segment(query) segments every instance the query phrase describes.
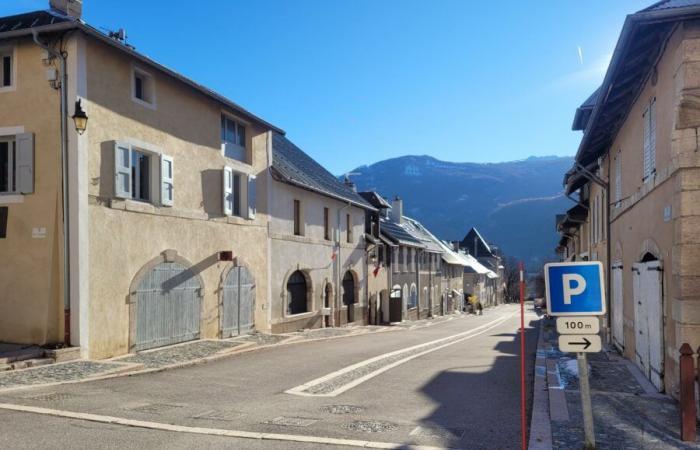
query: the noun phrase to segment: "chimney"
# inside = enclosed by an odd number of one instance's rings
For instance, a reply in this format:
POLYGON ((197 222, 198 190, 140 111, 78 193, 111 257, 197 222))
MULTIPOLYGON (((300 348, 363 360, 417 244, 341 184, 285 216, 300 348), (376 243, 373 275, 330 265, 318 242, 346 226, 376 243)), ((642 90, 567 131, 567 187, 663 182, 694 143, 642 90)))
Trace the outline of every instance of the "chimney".
POLYGON ((355 192, 357 192, 357 188, 354 182, 353 183, 347 175, 346 175, 344 180, 344 184, 355 192))
POLYGON ((390 216, 393 221, 399 223, 403 223, 403 201, 397 195, 392 203, 391 216, 390 216))
POLYGON ((55 10, 65 15, 72 17, 76 19, 80 19, 82 14, 82 6, 83 0, 49 0, 50 7, 55 10))

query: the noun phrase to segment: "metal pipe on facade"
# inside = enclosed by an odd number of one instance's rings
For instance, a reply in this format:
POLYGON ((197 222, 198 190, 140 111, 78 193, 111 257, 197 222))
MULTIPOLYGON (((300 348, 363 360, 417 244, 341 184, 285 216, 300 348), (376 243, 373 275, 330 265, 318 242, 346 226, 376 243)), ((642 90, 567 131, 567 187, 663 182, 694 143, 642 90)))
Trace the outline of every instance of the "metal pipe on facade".
POLYGON ((62 210, 63 232, 63 263, 64 267, 63 274, 64 332, 64 341, 65 345, 70 346, 70 291, 70 257, 69 253, 70 245, 69 231, 68 198, 67 179, 68 181, 68 167, 67 160, 68 138, 67 119, 68 115, 67 106, 67 85, 68 81, 66 57, 65 53, 57 51, 39 40, 39 34, 36 29, 32 29, 32 34, 35 44, 42 48, 52 56, 60 61, 61 68, 60 97, 60 130, 61 140, 62 210))

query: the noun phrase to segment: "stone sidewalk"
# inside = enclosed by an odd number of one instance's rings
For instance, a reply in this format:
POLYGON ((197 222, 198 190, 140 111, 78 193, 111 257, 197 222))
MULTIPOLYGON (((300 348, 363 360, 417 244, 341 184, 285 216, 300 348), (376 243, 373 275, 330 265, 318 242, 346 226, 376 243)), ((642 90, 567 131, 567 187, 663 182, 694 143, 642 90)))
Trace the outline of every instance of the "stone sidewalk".
MULTIPOLYGON (((690 443, 680 441, 679 427, 680 421, 678 403, 667 395, 659 394, 633 363, 607 349, 602 353, 588 354, 592 401, 597 449, 664 449, 700 449, 700 442, 690 443)), ((566 450, 583 448, 583 429, 576 355, 560 353, 557 347, 557 335, 554 319, 542 319, 536 373, 539 380, 535 385, 535 394, 530 449, 547 449, 566 450), (542 417, 548 419, 549 423, 543 423, 542 417), (546 435, 548 425, 550 435, 546 435)))

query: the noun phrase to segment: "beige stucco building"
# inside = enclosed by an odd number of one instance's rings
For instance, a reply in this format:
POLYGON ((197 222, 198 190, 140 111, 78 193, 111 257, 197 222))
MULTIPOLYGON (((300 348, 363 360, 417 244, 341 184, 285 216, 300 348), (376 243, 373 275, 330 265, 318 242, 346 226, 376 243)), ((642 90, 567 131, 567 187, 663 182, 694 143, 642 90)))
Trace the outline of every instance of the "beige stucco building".
POLYGON ((283 135, 274 133, 272 145, 272 165, 266 177, 269 187, 270 218, 269 231, 270 271, 271 276, 269 320, 273 332, 287 332, 301 329, 345 325, 351 323, 368 323, 368 257, 365 240, 365 211, 376 210, 348 185, 339 181, 283 135))
POLYGON ((660 389, 677 396, 679 347, 686 342, 696 349, 700 344, 700 268, 700 163, 697 136, 700 123, 696 100, 700 85, 700 22, 692 19, 700 10, 696 5, 659 11, 654 6, 628 17, 603 85, 577 112, 574 127, 585 131, 576 159, 577 165, 567 176, 567 191, 581 190, 587 209, 587 217, 581 236, 586 235, 587 244, 578 244, 590 258, 604 261, 609 252, 608 279, 610 340, 660 389))
MULTIPOLYGON (((270 331, 268 304, 268 186, 265 176, 271 161, 272 134, 283 132, 230 101, 139 54, 117 38, 108 37, 64 12, 54 9, 12 17, 14 31, 0 32, 0 53, 12 76, 0 86, 0 101, 8 106, 0 111, 0 158, 10 159, 0 179, 0 208, 4 223, 0 228, 0 253, 10 258, 0 269, 0 341, 42 344, 65 342, 80 347, 83 357, 102 358, 189 339, 225 336, 254 329, 270 331), (65 94, 69 117, 78 99, 89 118, 86 132, 78 134, 71 119, 62 133, 60 102, 65 94), (66 177, 61 177, 62 135, 65 139, 66 177), (62 182, 65 182, 67 215, 63 221, 62 182), (66 58, 66 71, 56 51, 60 43, 66 58), (64 270, 64 231, 66 238, 68 270, 64 270)), ((54 1, 58 9, 67 2, 54 1)))

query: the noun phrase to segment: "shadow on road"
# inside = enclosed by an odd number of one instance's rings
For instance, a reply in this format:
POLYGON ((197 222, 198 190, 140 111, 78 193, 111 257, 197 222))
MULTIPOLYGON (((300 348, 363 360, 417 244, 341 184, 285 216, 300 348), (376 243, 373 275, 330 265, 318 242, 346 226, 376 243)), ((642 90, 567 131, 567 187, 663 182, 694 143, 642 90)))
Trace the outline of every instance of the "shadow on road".
MULTIPOLYGON (((424 385, 421 392, 438 404, 433 413, 422 419, 420 429, 412 433, 411 440, 405 445, 428 444, 471 449, 511 449, 520 447, 520 336, 518 332, 489 335, 503 339, 493 348, 485 344, 482 349, 478 349, 479 343, 467 341, 464 345, 473 345, 472 351, 477 351, 474 363, 451 368, 441 372, 424 385), (488 359, 489 364, 482 364, 481 358, 488 359), (494 351, 499 355, 492 361, 494 351)), ((525 329, 526 354, 527 422, 529 426, 535 358, 538 330, 538 321, 533 319, 525 329)))

